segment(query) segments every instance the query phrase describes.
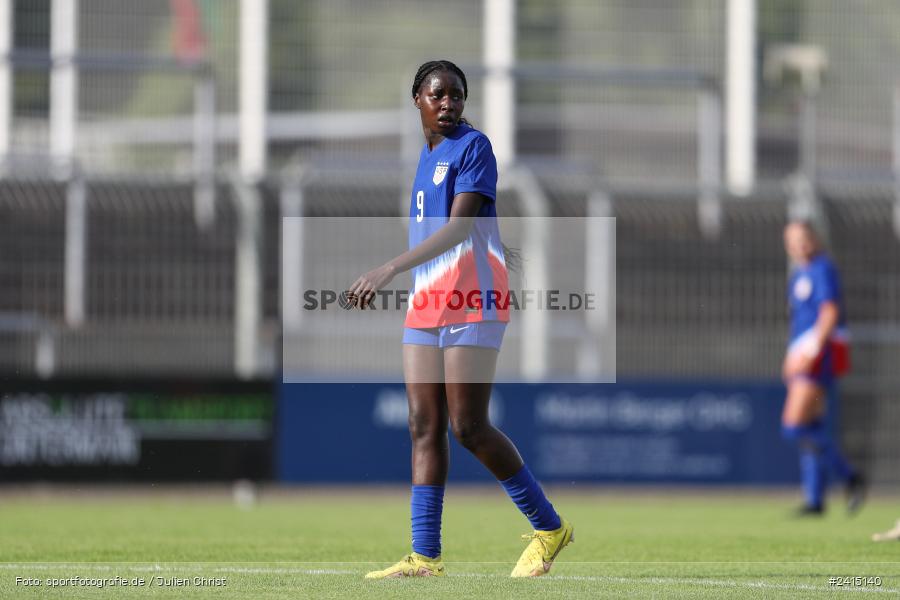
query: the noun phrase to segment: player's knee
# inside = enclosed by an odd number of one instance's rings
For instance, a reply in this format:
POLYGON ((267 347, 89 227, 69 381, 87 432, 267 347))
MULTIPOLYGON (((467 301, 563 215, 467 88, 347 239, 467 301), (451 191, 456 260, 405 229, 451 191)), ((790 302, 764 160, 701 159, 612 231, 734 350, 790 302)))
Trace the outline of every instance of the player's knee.
POLYGON ((429 416, 410 411, 408 420, 408 424, 411 440, 414 442, 427 442, 430 440, 436 440, 445 435, 446 431, 442 424, 429 416))
POLYGON ((810 426, 800 425, 782 425, 782 437, 786 440, 795 444, 801 451, 817 453, 821 450, 821 445, 819 440, 814 431, 810 426))
POLYGON ((454 422, 452 425, 454 436, 461 445, 470 450, 474 450, 478 448, 483 444, 490 432, 491 428, 490 424, 485 422, 454 422))

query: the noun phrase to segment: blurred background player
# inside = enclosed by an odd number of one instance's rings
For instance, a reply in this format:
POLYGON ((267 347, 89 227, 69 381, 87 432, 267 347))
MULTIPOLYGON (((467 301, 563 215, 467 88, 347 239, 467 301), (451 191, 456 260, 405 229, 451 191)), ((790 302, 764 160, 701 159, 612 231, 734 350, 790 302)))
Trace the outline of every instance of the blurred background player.
POLYGON ((364 309, 378 291, 398 274, 413 269, 413 286, 403 339, 403 367, 409 405, 409 425, 412 442, 412 553, 386 569, 367 573, 366 578, 446 575, 441 555, 441 516, 449 463, 448 422, 452 423, 455 438, 488 468, 534 527, 529 543, 512 572, 513 577, 539 576, 547 573, 559 552, 573 539, 573 526, 558 515, 510 440, 491 424, 488 411, 496 362, 508 317, 508 275, 496 217, 497 164, 488 138, 461 118, 468 91, 465 75, 455 64, 443 60, 424 63, 413 78, 412 97, 420 115, 426 142, 420 156, 411 199, 409 226, 409 251, 360 277, 349 289, 351 300, 364 309), (467 302, 456 307, 449 297, 457 294, 467 302), (488 300, 496 291, 501 303, 488 300))
POLYGON ((850 368, 846 326, 839 278, 835 265, 822 249, 817 236, 809 223, 797 221, 788 224, 783 234, 786 252, 793 265, 788 284, 788 294, 790 314, 790 341, 783 364, 783 377, 787 387, 787 395, 782 416, 782 431, 785 438, 797 444, 800 455, 801 476, 805 502, 798 512, 802 515, 817 515, 824 513, 828 471, 846 484, 849 512, 857 511, 865 497, 862 477, 843 457, 832 434, 833 424, 828 422, 829 397, 835 397, 835 379, 845 374, 850 368))

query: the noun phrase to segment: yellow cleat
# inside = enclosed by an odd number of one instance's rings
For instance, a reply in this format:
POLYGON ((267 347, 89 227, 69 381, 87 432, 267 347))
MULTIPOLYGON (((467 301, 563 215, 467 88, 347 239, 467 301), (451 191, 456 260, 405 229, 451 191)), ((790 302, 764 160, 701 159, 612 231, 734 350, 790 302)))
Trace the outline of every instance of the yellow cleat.
POLYGON ((548 573, 556 557, 565 546, 574 541, 574 528, 570 522, 561 518, 562 525, 559 529, 551 531, 542 531, 536 530, 531 534, 522 535, 523 540, 532 540, 521 556, 512 572, 510 577, 536 577, 548 573))
POLYGON ((403 577, 426 577, 435 576, 442 577, 446 575, 444 566, 440 556, 433 559, 423 555, 414 552, 402 559, 393 565, 383 570, 370 572, 365 575, 366 579, 398 578, 403 577))

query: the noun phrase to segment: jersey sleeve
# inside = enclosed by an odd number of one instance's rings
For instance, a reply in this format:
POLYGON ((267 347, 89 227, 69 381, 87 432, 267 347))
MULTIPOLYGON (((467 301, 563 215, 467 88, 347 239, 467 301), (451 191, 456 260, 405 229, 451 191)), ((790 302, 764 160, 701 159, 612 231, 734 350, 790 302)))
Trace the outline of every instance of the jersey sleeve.
POLYGON ((829 263, 824 263, 818 268, 813 270, 811 274, 813 278, 813 299, 816 306, 820 306, 824 302, 830 301, 835 303, 839 302, 839 288, 838 275, 834 266, 829 263))
POLYGON ((481 194, 492 201, 496 201, 497 171, 497 163, 489 141, 484 135, 479 135, 468 147, 461 157, 459 171, 456 178, 453 192, 454 196, 467 192, 473 192, 481 194))

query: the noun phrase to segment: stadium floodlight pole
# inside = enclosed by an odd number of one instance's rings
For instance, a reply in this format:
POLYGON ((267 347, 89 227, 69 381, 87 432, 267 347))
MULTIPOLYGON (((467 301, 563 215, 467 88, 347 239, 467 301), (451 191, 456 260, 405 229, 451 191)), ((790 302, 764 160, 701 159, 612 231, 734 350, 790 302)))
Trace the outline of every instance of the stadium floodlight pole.
POLYGON ((79 0, 52 0, 51 9, 51 32, 50 49, 52 64, 50 87, 50 153, 60 177, 64 179, 71 173, 76 147, 76 129, 78 106, 78 74, 75 59, 77 49, 79 0))
POLYGON ((515 62, 515 0, 484 0, 483 52, 483 60, 485 68, 484 93, 484 132, 490 140, 501 172, 515 162, 515 85, 512 72, 515 62))
POLYGON ((12 65, 9 55, 13 49, 13 35, 14 19, 13 0, 0 0, 0 166, 7 161, 11 148, 11 138, 13 95, 13 88, 12 65))
POLYGON ((727 142, 726 173, 728 189, 733 194, 742 196, 751 193, 755 179, 756 107, 756 68, 755 64, 756 48, 756 0, 729 0, 727 11, 727 50, 726 95, 727 142))

